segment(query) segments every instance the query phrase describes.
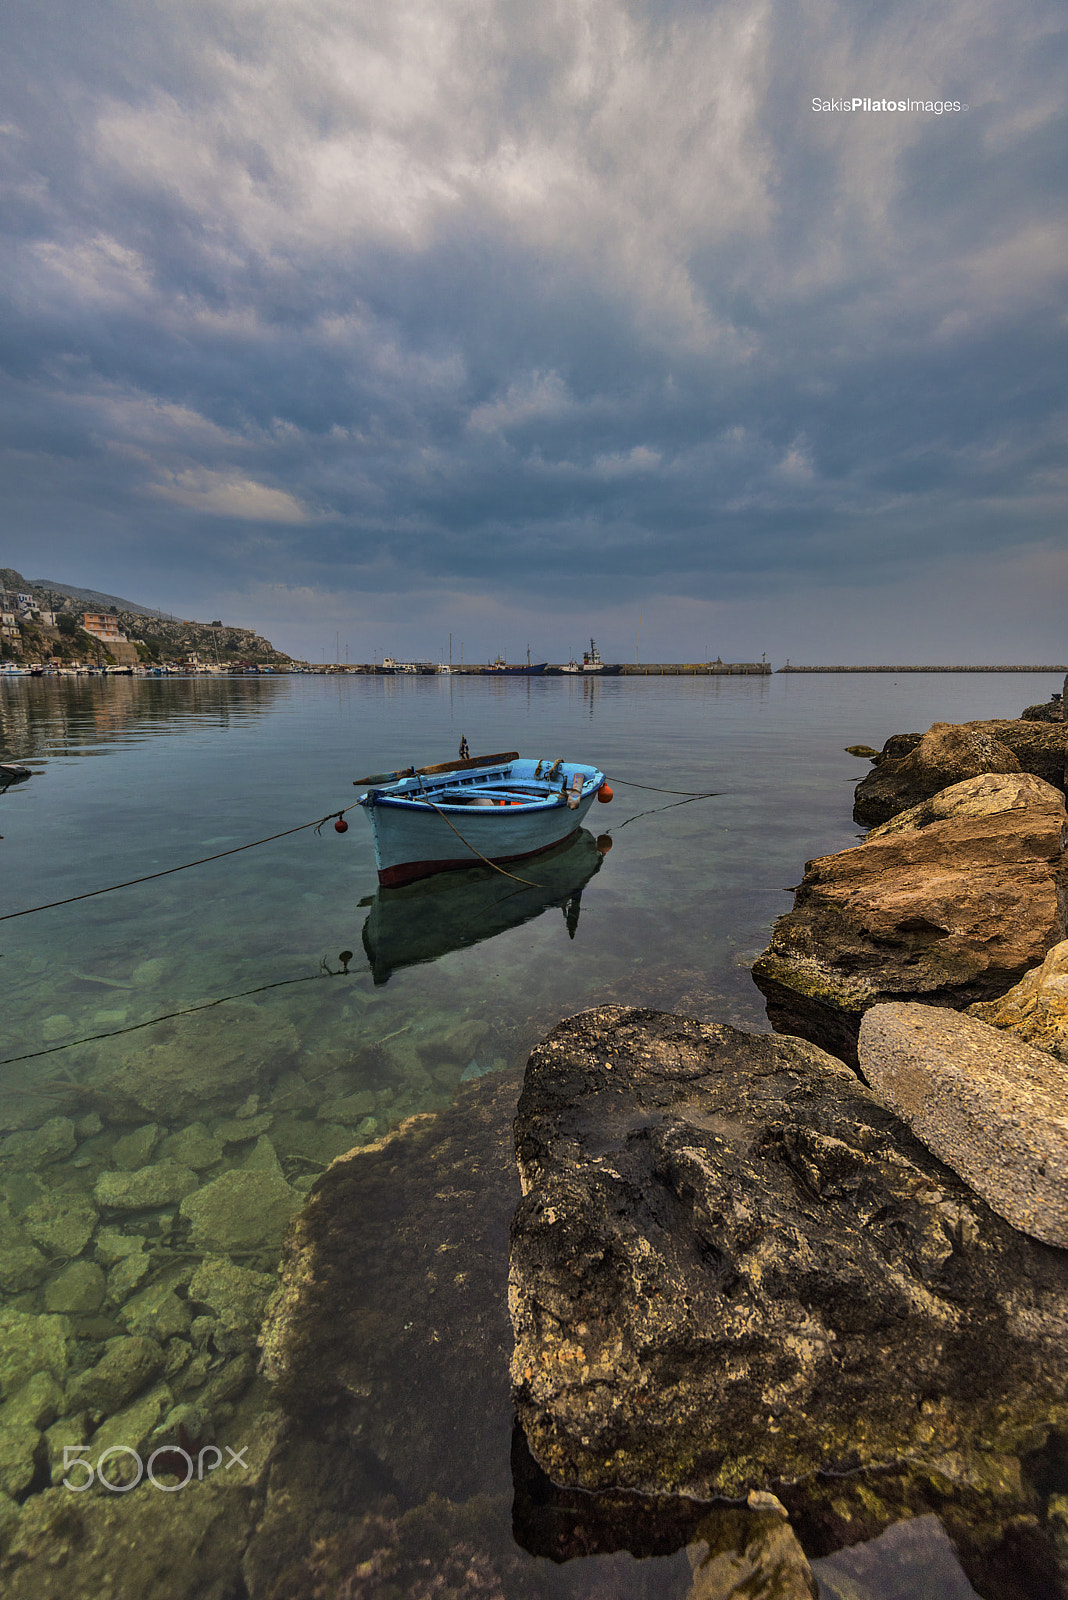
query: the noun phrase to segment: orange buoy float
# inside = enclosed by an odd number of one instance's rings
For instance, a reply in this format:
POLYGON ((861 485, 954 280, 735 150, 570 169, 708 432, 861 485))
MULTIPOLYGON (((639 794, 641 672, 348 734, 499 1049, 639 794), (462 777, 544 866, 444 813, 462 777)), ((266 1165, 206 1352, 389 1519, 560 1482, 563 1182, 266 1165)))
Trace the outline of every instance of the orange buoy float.
POLYGON ((596 796, 597 800, 601 803, 608 803, 612 801, 613 797, 613 792, 607 781, 604 781, 597 791, 596 796))
POLYGON ((334 826, 337 833, 342 834, 348 830, 348 822, 343 818, 338 818, 335 822, 334 826))

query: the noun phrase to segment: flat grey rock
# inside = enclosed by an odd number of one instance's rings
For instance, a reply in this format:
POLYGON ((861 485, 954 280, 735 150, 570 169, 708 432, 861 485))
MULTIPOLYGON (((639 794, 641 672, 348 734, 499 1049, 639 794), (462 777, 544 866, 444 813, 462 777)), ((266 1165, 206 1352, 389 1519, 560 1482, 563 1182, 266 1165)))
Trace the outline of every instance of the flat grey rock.
POLYGON ((978 1019, 941 1008, 912 1003, 885 1003, 869 1009, 861 1024, 858 1047, 861 1070, 876 1095, 911 1127, 918 1137, 1013 1226, 1048 1244, 1068 1248, 1068 1077, 1062 1064, 1048 1053, 978 1019))

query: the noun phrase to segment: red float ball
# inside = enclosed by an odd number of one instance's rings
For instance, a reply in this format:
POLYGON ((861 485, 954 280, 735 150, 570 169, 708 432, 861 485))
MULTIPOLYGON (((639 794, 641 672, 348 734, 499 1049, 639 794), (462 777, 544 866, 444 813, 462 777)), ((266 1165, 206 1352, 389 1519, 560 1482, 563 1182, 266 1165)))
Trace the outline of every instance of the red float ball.
POLYGON ((334 826, 337 833, 342 834, 348 830, 348 822, 343 818, 338 818, 335 822, 334 826))
POLYGON ((603 782, 597 791, 596 798, 601 803, 609 803, 613 798, 613 791, 607 782, 603 782))

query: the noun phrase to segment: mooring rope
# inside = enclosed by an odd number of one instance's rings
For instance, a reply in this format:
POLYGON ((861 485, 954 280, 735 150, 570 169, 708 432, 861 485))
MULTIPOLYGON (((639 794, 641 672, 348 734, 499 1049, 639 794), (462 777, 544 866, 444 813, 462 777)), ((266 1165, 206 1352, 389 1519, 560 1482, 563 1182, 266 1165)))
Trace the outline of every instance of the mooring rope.
MULTIPOLYGON (((146 1020, 90 1036, 68 1041, 14 1057, 0 1060, 0 1066, 7 1066, 140 1030, 168 1020, 197 1013, 220 1005, 275 989, 320 980, 327 976, 349 975, 346 970, 342 975, 320 965, 320 971, 293 979, 278 980, 230 995, 184 1007, 146 1020)), ((50 1080, 39 1087, 45 1088, 50 1080)))
POLYGON ((424 801, 431 806, 448 825, 466 847, 483 862, 504 876, 525 886, 540 888, 544 887, 521 878, 507 871, 485 856, 469 843, 443 812, 428 795, 420 777, 420 786, 422 790, 424 801))
POLYGON ((705 798, 719 796, 723 791, 681 791, 636 783, 630 780, 615 777, 613 781, 625 786, 634 787, 652 792, 685 796, 689 798, 705 798))
MULTIPOLYGON (((125 888, 139 885, 272 842, 312 828, 318 833, 327 822, 342 819, 358 802, 351 806, 271 835, 201 858, 90 891, 16 911, 0 914, 0 922, 64 906, 125 888)), ((507 871, 482 854, 467 840, 433 801, 424 792, 424 799, 443 819, 471 853, 494 870, 522 885, 537 888, 544 887, 507 871)), ((636 783, 618 777, 615 782, 652 792, 683 796, 690 799, 715 797, 719 791, 681 791, 636 783)))
POLYGON ((348 807, 318 819, 236 847, 166 869, 91 891, 21 910, 0 915, 0 921, 7 920, 62 906, 117 890, 146 882, 235 854, 313 827, 318 832, 327 821, 344 818, 345 811, 354 807, 348 807))
MULTIPOLYGON (((609 833, 620 831, 635 820, 660 813, 665 810, 687 805, 698 799, 716 797, 720 792, 711 792, 707 794, 695 794, 683 799, 670 802, 666 805, 653 808, 644 812, 635 814, 617 825, 610 825, 605 831, 609 833)), ((660 791, 670 793, 671 791, 660 791)))

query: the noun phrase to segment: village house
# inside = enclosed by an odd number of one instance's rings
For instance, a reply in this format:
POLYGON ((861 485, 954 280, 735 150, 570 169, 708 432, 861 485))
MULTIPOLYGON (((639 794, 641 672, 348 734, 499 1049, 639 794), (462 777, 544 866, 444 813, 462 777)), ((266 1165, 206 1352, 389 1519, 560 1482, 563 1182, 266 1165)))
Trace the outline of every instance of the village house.
POLYGON ((82 613, 82 626, 85 632, 100 643, 114 658, 119 665, 136 665, 139 659, 136 648, 122 632, 115 617, 104 613, 82 613))

